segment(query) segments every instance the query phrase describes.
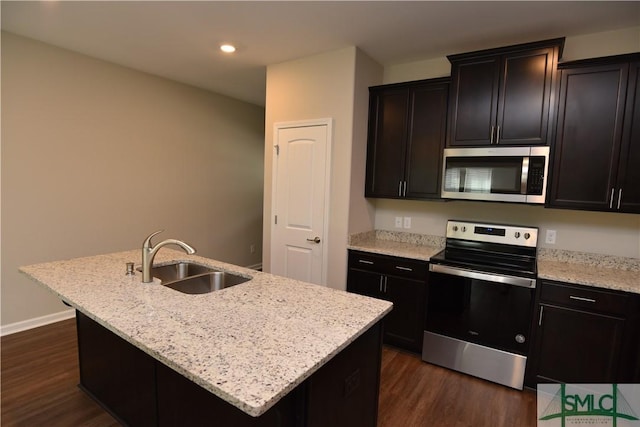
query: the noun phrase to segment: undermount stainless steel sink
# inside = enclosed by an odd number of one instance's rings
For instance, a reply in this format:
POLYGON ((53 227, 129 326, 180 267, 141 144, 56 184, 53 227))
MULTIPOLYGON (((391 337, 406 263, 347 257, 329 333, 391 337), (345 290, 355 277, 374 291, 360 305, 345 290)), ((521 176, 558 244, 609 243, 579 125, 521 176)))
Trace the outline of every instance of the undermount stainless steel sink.
POLYGON ((214 271, 212 272, 191 277, 166 284, 167 287, 188 294, 202 294, 230 287, 251 280, 248 278, 236 275, 231 273, 219 271, 214 271))
MULTIPOLYGON (((160 280, 164 284, 174 281, 179 280, 198 275, 215 271, 217 271, 212 268, 189 262, 178 262, 169 264, 156 266, 152 266, 150 270, 151 276, 160 280)), ((138 267, 138 271, 142 271, 142 267, 138 267)))
MULTIPOLYGON (((251 279, 231 273, 216 270, 212 268, 189 262, 178 262, 175 263, 151 267, 150 272, 152 277, 159 279, 164 286, 188 294, 203 294, 233 286, 251 280, 251 279)), ((141 271, 140 267, 137 271, 141 271)))

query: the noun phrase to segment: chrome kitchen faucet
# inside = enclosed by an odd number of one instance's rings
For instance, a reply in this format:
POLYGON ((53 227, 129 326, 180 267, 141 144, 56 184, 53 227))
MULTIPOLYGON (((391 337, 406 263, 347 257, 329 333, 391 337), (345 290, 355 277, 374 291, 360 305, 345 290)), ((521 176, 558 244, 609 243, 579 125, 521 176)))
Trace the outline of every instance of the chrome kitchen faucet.
POLYGON ((164 231, 165 230, 159 230, 148 236, 145 240, 142 247, 142 271, 143 277, 142 282, 147 283, 152 282, 151 269, 154 258, 159 249, 166 245, 173 244, 181 247, 187 254, 195 254, 197 250, 186 243, 175 239, 167 239, 158 243, 154 246, 151 245, 151 239, 156 235, 164 231))

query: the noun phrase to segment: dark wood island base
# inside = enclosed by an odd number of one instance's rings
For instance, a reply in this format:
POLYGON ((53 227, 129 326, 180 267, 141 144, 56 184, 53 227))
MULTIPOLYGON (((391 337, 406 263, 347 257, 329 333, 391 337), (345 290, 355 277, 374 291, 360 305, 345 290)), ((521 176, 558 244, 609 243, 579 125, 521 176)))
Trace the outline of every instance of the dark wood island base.
POLYGON ((80 373, 80 387, 125 426, 194 426, 198 425, 236 427, 321 427, 325 426, 342 427, 376 427, 382 344, 382 321, 378 322, 262 415, 254 418, 186 378, 78 311, 77 321, 80 373))

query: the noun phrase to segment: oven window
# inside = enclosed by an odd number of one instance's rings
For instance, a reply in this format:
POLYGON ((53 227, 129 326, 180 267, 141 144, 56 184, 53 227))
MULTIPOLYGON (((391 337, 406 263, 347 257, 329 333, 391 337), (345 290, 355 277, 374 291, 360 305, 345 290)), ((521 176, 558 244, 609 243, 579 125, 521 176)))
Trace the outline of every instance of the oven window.
POLYGON ((533 305, 534 289, 431 272, 429 279, 429 291, 426 330, 470 342, 515 353, 525 354, 528 346, 530 324, 533 305), (525 341, 519 342, 518 336, 524 337, 525 341))
POLYGON ((521 194, 522 157, 500 157, 496 158, 478 157, 457 157, 446 159, 445 182, 444 187, 445 191, 452 192, 482 193, 521 194))

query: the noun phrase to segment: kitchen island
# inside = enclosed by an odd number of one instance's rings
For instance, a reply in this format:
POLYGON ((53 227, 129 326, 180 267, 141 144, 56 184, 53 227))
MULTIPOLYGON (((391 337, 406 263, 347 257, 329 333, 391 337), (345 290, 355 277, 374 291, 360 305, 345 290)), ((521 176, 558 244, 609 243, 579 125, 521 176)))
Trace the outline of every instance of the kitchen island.
POLYGON ((164 248, 156 255, 155 265, 178 261, 189 261, 250 278, 247 282, 208 294, 188 295, 163 286, 158 282, 141 284, 141 275, 125 276, 127 262, 139 263, 141 254, 138 250, 21 267, 21 271, 48 289, 77 310, 78 315, 81 386, 96 398, 122 422, 132 425, 174 425, 192 420, 210 420, 209 425, 331 425, 375 425, 381 352, 381 320, 393 307, 387 302, 255 271, 164 248), (111 404, 102 398, 102 393, 117 401, 111 404), (125 407, 133 400, 140 408, 125 407))

